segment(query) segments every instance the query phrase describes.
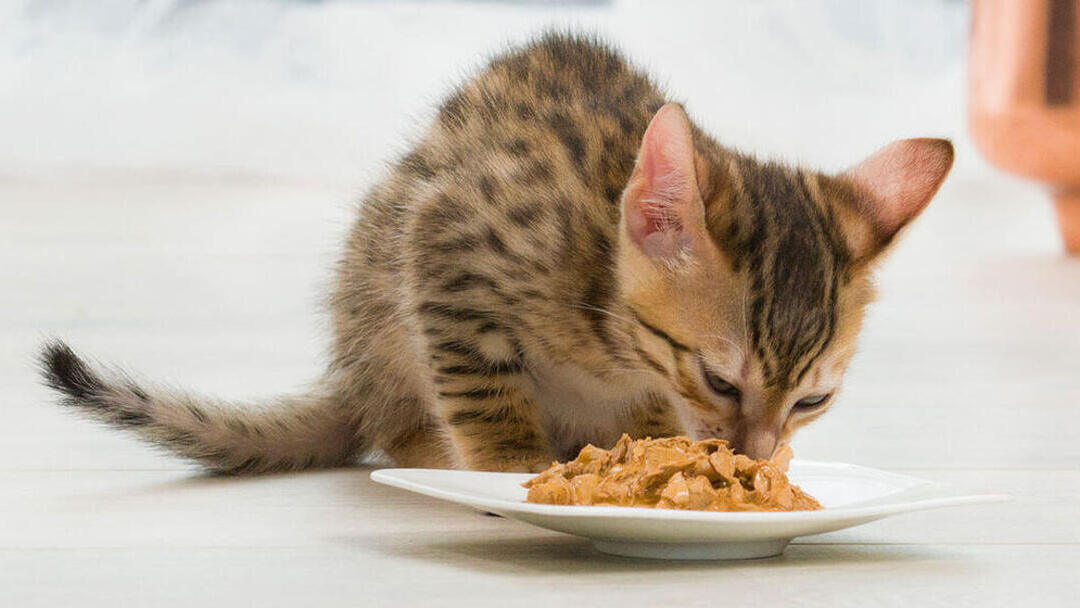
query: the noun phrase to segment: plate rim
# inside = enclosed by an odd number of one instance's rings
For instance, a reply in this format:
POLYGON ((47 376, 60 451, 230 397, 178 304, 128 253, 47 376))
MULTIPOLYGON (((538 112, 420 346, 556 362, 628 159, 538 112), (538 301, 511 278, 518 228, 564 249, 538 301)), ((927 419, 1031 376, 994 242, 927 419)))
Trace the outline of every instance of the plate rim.
MULTIPOLYGON (((486 476, 534 476, 530 474, 454 470, 450 469, 384 468, 370 472, 370 478, 377 483, 460 504, 482 508, 501 514, 508 512, 523 513, 563 518, 581 518, 660 519, 702 522, 763 522, 806 521, 827 522, 889 515, 945 507, 1013 501, 1014 495, 1001 492, 967 492, 961 488, 954 488, 960 493, 890 504, 829 508, 813 511, 757 512, 702 511, 640 507, 604 506, 577 506, 538 504, 464 494, 397 477, 395 473, 427 472, 480 474, 486 476)), ((916 482, 909 487, 933 487, 948 491, 952 486, 909 475, 890 472, 847 463, 799 460, 792 462, 798 466, 816 466, 870 473, 916 482)))

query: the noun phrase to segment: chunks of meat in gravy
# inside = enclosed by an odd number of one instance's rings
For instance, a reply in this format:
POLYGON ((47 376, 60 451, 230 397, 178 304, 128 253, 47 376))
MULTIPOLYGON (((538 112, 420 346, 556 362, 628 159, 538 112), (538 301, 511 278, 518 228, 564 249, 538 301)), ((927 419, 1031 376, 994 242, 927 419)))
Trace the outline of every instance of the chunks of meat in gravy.
POLYGON ((732 452, 725 441, 716 439, 694 441, 686 437, 632 440, 625 433, 610 451, 588 445, 582 449, 576 459, 566 463, 556 463, 523 486, 528 488, 527 502, 560 505, 599 505, 718 511, 782 511, 815 510, 823 508, 816 500, 788 481, 785 471, 791 456, 790 449, 784 449, 771 460, 757 460, 732 452))

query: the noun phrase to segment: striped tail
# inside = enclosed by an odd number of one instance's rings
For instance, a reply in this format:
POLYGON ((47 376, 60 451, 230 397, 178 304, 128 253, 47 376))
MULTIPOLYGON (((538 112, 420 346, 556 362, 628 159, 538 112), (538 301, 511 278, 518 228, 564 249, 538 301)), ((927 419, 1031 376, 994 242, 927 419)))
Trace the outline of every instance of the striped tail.
POLYGON ((54 341, 44 345, 40 357, 41 370, 47 385, 61 393, 61 404, 85 413, 113 427, 129 430, 143 439, 216 472, 246 474, 343 465, 353 460, 361 450, 363 443, 343 402, 329 390, 321 389, 305 394, 280 398, 266 404, 231 404, 196 398, 173 391, 141 387, 121 373, 104 376, 80 358, 64 342, 54 341))

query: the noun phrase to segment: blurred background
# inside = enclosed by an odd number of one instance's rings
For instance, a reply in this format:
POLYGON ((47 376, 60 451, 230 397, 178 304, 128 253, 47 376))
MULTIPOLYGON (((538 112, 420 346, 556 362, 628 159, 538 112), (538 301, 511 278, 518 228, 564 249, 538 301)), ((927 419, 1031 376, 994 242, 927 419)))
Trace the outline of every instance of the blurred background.
POLYGON ((261 1, 103 0, 91 3, 56 0, 11 1, 0 7, 0 76, 7 85, 0 101, 0 165, 7 174, 83 173, 97 169, 314 180, 337 184, 365 184, 367 173, 405 146, 403 138, 418 132, 443 94, 490 55, 552 26, 600 33, 652 73, 724 142, 759 152, 838 168, 898 136, 927 135, 953 137, 959 148, 958 175, 979 175, 983 168, 971 152, 963 121, 963 79, 967 7, 963 2, 938 0, 676 1, 371 1, 261 1))

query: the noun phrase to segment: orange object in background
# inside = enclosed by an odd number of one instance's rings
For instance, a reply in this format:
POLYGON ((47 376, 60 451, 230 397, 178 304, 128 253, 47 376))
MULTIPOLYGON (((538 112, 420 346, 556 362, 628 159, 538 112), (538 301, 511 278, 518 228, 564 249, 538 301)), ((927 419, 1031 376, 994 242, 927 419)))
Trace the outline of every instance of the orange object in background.
POLYGON ((969 60, 969 120, 976 145, 990 162, 1004 170, 1045 182, 1050 186, 1066 250, 1073 254, 1080 254, 1080 60, 1080 0, 975 0, 973 4, 969 60))

